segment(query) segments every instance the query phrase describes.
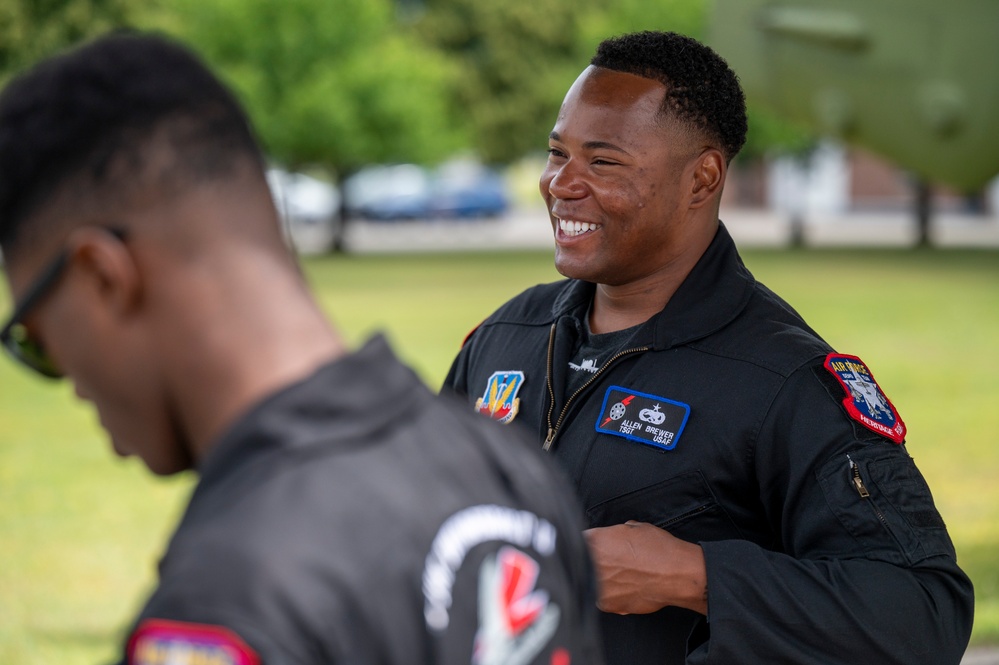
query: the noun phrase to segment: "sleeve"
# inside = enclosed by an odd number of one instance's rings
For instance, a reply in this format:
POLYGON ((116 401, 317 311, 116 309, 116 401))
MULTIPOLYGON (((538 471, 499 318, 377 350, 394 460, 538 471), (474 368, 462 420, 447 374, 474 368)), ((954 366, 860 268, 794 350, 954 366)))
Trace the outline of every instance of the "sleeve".
POLYGON ((760 432, 755 458, 760 498, 782 551, 771 551, 746 541, 702 542, 708 574, 709 615, 700 630, 707 634, 692 639, 689 665, 709 665, 738 662, 814 662, 818 653, 826 663, 872 663, 906 665, 958 664, 968 643, 973 617, 973 589, 970 581, 957 565, 955 551, 925 481, 904 447, 868 429, 849 416, 842 403, 846 394, 820 365, 801 369, 784 384, 760 432))
POLYGON ((200 538, 180 548, 172 546, 162 563, 160 584, 146 604, 125 643, 123 665, 198 665, 217 662, 235 665, 310 665, 320 663, 373 662, 348 658, 350 645, 357 644, 350 632, 359 630, 346 608, 330 608, 320 618, 295 599, 306 594, 307 588, 289 589, 288 579, 276 577, 272 570, 258 564, 246 550, 200 538), (323 622, 322 630, 317 630, 316 622, 323 622))
POLYGON ((464 396, 468 394, 467 373, 470 361, 471 350, 475 334, 479 327, 477 327, 465 337, 462 347, 452 363, 441 389, 441 393, 451 393, 457 395, 464 396))
POLYGON ((307 662, 270 640, 266 631, 238 611, 212 604, 212 600, 195 596, 180 601, 157 594, 136 623, 126 641, 122 665, 155 665, 163 663, 174 665, 196 665, 201 663, 224 662, 236 665, 299 665, 307 662))

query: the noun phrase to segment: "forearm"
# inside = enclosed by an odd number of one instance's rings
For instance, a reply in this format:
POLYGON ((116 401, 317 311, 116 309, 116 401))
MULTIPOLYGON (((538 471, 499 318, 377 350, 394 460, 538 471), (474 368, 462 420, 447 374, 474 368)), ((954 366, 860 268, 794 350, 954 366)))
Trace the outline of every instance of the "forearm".
POLYGON ((706 650, 688 662, 702 664, 744 662, 808 662, 821 653, 825 663, 877 662, 887 665, 943 665, 959 663, 970 635, 973 603, 971 584, 951 560, 943 556, 916 569, 865 559, 803 561, 762 549, 744 541, 704 543, 709 588, 710 658, 706 650))
POLYGON ((623 525, 588 530, 586 534, 597 575, 600 595, 598 605, 602 611, 621 614, 642 614, 654 612, 666 606, 683 607, 703 614, 707 614, 707 578, 703 551, 699 545, 679 540, 667 532, 645 523, 629 522, 623 525))

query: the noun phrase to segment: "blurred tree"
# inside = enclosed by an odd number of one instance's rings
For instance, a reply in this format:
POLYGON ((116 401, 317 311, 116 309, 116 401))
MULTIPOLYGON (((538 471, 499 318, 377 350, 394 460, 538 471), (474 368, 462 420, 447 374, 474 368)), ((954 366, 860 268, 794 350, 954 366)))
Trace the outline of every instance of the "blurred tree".
POLYGON ((488 161, 509 162, 530 152, 542 150, 566 90, 591 57, 598 43, 607 37, 640 30, 669 30, 701 38, 707 18, 707 0, 618 0, 612 4, 588 0, 506 0, 502 2, 482 2, 478 0, 426 0, 422 4, 411 0, 405 3, 421 35, 447 53, 457 57, 464 71, 462 86, 454 92, 450 102, 464 112, 470 125, 473 146, 488 161))
POLYGON ((7 80, 12 74, 38 60, 82 40, 115 28, 126 26, 132 21, 143 4, 141 0, 0 0, 0 84, 7 80))
POLYGON ((506 0, 502 2, 484 2, 480 0, 426 0, 421 12, 416 12, 415 25, 424 38, 458 60, 463 73, 461 86, 453 90, 450 100, 453 108, 461 109, 469 125, 473 147, 488 162, 506 163, 532 151, 541 151, 547 146, 547 136, 565 92, 585 62, 579 43, 580 19, 587 8, 596 4, 594 0, 506 0))
POLYGON ((811 132, 774 114, 768 110, 751 104, 747 104, 747 111, 749 126, 746 143, 737 157, 739 161, 751 161, 763 159, 776 153, 793 155, 803 157, 811 153, 817 144, 817 137, 811 132))
POLYGON ((465 143, 463 127, 451 117, 445 91, 454 86, 459 69, 399 26, 392 0, 182 0, 163 0, 164 8, 151 22, 190 44, 210 62, 241 96, 271 157, 288 166, 320 165, 342 175, 368 163, 405 161, 432 163, 460 148, 465 143))
POLYGON ((612 3, 600 3, 585 14, 581 21, 580 41, 584 55, 590 57, 600 41, 613 36, 644 30, 672 31, 699 39, 703 37, 708 13, 707 0, 656 0, 652 2, 645 0, 617 0, 612 3))

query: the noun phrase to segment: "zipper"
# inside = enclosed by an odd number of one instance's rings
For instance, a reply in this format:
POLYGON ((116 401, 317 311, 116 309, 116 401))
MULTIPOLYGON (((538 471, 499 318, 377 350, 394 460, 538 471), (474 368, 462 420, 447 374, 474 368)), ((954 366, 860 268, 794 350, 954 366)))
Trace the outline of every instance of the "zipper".
POLYGON ((656 527, 664 529, 676 523, 701 513, 707 510, 711 507, 711 504, 705 504, 696 508, 671 518, 662 523, 657 523, 656 527))
POLYGON ((865 485, 860 475, 859 465, 848 455, 847 455, 849 462, 852 476, 851 480, 861 498, 869 498, 870 494, 865 485))
POLYGON ((881 523, 887 527, 887 521, 882 512, 870 498, 870 493, 865 484, 860 474, 860 467, 848 454, 847 457, 849 461, 851 474, 851 481, 861 498, 869 501, 877 516, 881 523))
POLYGON ((554 412, 555 398, 552 382, 553 366, 554 359, 553 355, 556 324, 552 323, 550 331, 548 350, 548 362, 546 379, 550 402, 547 418, 548 432, 542 447, 544 451, 549 451, 568 411, 575 398, 582 393, 592 384, 615 362, 624 356, 640 352, 648 351, 650 347, 639 347, 618 352, 601 367, 590 379, 571 395, 564 405, 556 423, 552 425, 552 417, 554 412))

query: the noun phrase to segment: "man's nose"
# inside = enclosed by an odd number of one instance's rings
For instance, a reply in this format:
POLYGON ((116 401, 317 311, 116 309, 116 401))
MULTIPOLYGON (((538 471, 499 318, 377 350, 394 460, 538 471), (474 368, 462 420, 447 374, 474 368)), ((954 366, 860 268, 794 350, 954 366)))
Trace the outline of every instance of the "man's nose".
POLYGON ((547 184, 547 190, 554 198, 563 200, 580 198, 586 194, 586 186, 578 171, 577 164, 570 160, 551 171, 547 184))

